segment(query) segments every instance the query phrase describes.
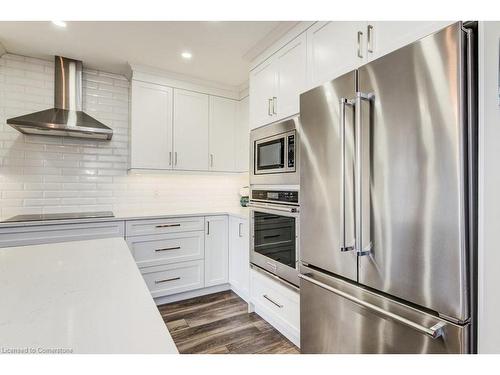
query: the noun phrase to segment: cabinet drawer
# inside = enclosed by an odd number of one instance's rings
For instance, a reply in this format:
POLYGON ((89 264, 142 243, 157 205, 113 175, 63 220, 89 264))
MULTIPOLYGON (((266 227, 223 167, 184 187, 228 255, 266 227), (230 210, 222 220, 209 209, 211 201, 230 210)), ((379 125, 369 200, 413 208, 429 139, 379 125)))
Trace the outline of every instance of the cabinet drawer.
POLYGON ((143 268, 141 270, 144 279, 151 293, 154 298, 178 293, 201 288, 204 286, 204 273, 203 260, 193 261, 160 266, 143 268))
POLYGON ((187 261, 203 259, 204 255, 204 231, 198 231, 196 232, 177 233, 145 236, 134 236, 127 239, 127 243, 139 267, 143 267, 187 261))
POLYGON ((126 221, 126 236, 128 237, 132 236, 156 234, 181 232, 190 231, 204 231, 204 217, 185 217, 183 218, 172 218, 160 219, 126 221))
POLYGON ((85 240, 103 238, 120 237, 124 236, 124 221, 104 221, 102 222, 97 222, 70 224, 31 225, 25 226, 0 228, 0 247, 22 246, 40 244, 85 240))
POLYGON ((251 273, 251 297, 254 304, 264 310, 275 319, 288 326, 292 329, 298 331, 300 326, 300 306, 299 293, 284 285, 280 282, 252 268, 251 273))

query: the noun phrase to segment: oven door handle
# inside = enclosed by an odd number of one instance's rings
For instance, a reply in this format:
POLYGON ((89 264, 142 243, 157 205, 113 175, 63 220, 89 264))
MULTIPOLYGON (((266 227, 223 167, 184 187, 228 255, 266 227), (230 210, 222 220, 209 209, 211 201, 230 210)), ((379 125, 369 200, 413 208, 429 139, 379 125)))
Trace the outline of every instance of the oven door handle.
POLYGON ((264 209, 269 210, 286 212, 291 213, 295 213, 299 212, 297 207, 286 207, 276 206, 262 205, 254 203, 251 202, 246 205, 251 208, 264 209))

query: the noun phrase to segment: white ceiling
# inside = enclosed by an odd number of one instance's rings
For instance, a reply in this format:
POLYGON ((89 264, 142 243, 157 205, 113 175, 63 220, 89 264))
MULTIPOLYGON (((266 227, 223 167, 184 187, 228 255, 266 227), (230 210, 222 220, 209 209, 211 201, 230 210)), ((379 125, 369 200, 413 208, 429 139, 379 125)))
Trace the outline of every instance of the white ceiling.
POLYGON ((297 22, 267 21, 216 22, 212 21, 202 22, 161 21, 151 22, 118 22, 114 21, 88 22, 67 22, 67 28, 60 28, 49 22, 0 22, 0 41, 6 52, 45 59, 50 59, 56 55, 82 60, 85 67, 123 74, 127 73, 127 63, 139 64, 166 70, 228 85, 240 85, 246 82, 248 78, 249 61, 289 30, 297 22), (180 57, 181 51, 190 51, 194 57, 188 62, 180 57))

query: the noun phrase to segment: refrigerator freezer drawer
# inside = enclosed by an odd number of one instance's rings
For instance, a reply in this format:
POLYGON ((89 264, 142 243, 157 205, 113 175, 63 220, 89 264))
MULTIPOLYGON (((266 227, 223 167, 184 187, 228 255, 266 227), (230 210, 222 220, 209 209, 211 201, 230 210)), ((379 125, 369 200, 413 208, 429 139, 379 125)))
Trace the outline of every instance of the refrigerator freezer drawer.
POLYGON ((469 349, 469 325, 460 326, 366 290, 336 278, 302 267, 300 310, 301 353, 351 353, 355 354, 374 353, 419 353, 426 354, 467 353, 469 349))

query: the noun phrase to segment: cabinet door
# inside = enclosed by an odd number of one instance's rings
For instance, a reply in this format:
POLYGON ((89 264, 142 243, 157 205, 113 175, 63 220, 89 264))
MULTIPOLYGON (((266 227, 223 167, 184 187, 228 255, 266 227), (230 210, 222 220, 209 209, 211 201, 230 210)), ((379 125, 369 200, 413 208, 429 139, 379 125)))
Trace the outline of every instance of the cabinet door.
POLYGON ((249 253, 248 220, 238 219, 240 218, 230 217, 229 222, 229 281, 232 287, 242 298, 247 299, 249 295, 249 279, 250 275, 249 260, 249 253))
POLYGON ((307 32, 308 60, 308 87, 312 88, 329 81, 343 74, 355 69, 366 61, 365 46, 366 22, 336 21, 329 22, 316 22, 307 32), (358 32, 359 36, 359 44, 358 41, 358 32))
POLYGON ((235 171, 240 172, 249 172, 249 97, 247 96, 239 102, 238 107, 238 115, 236 128, 235 133, 235 140, 234 144, 235 150, 235 171))
POLYGON ((306 35, 302 34, 277 52, 275 64, 277 65, 278 74, 277 93, 273 103, 273 112, 276 116, 276 121, 295 114, 299 112, 299 95, 306 87, 306 80, 307 76, 306 63, 307 54, 306 47, 306 35))
POLYGON ((209 99, 208 95, 179 89, 174 89, 174 119, 173 123, 174 151, 174 169, 183 170, 208 170, 208 153, 209 111, 209 99))
POLYGON ((453 23, 449 21, 375 21, 373 22, 368 22, 366 31, 367 37, 367 55, 369 61, 373 60, 428 35, 437 31, 453 23))
POLYGON ((209 169, 215 171, 224 171, 231 172, 235 170, 235 150, 234 146, 237 118, 238 102, 234 100, 220 97, 210 96, 209 146, 209 169))
POLYGON ((205 287, 227 283, 228 281, 228 216, 209 216, 205 218, 205 227, 206 231, 205 240, 205 287))
POLYGON ((130 168, 149 169, 171 169, 172 165, 172 89, 168 87, 135 81, 132 81, 131 90, 130 163, 130 168))
POLYGON ((270 58, 254 69, 250 74, 249 82, 250 102, 250 129, 256 128, 274 121, 275 116, 272 112, 271 102, 276 95, 277 73, 275 64, 273 64, 274 59, 270 58))

